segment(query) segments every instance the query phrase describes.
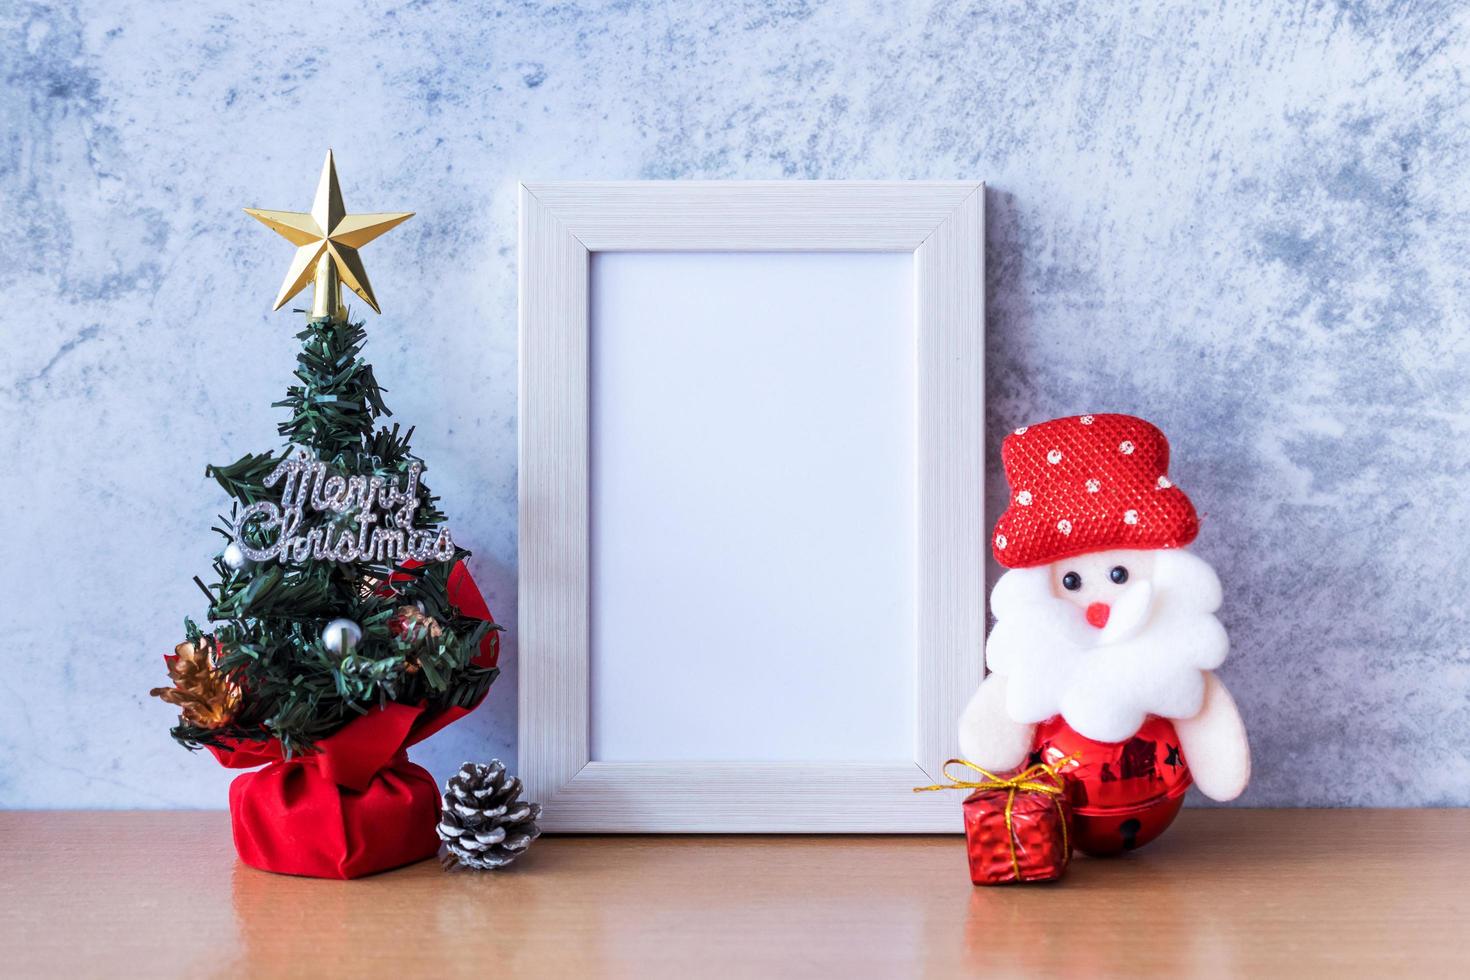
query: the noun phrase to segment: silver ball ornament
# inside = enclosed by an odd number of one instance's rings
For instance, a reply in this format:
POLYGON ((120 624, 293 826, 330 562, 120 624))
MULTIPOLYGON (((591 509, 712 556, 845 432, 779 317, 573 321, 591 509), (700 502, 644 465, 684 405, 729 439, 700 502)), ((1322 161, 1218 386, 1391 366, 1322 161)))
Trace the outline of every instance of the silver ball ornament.
POLYGON ((232 541, 223 549, 222 559, 229 568, 236 571, 246 571, 253 567, 255 563, 245 556, 243 549, 237 542, 232 541))
POLYGON ((323 646, 329 651, 336 654, 348 654, 362 641, 362 628, 351 619, 339 618, 331 621, 322 629, 321 639, 323 646))

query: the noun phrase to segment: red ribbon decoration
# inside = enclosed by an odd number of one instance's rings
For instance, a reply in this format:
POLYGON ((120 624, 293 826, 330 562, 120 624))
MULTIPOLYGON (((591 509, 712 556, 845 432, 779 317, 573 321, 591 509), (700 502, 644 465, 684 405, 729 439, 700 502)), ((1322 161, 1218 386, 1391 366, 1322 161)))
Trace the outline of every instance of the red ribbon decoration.
MULTIPOLYGON (((439 788, 429 772, 408 760, 406 749, 474 710, 457 706, 428 712, 425 706, 391 703, 353 721, 315 745, 312 752, 284 759, 279 741, 237 742, 230 748, 208 747, 222 766, 236 769, 266 767, 237 777, 230 788, 230 807, 236 852, 249 866, 278 873, 337 879, 356 878, 434 857, 440 845, 436 832, 440 802, 439 788)), ((459 561, 448 579, 448 599, 464 616, 495 622, 468 569, 459 561)), ((495 667, 499 654, 498 632, 491 630, 482 640, 474 665, 495 667)))

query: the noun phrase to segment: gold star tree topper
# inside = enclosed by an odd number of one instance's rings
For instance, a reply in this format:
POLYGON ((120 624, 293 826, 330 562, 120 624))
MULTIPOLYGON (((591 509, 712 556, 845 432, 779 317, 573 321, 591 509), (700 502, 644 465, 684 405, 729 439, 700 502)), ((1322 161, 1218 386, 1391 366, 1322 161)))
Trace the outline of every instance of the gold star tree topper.
POLYGON ((310 317, 341 321, 346 319, 339 286, 344 283, 366 302, 375 312, 381 312, 357 249, 413 216, 413 212, 347 214, 343 203, 332 152, 328 150, 311 211, 307 213, 246 208, 246 212, 298 246, 272 309, 278 310, 310 281, 314 281, 314 297, 310 317))

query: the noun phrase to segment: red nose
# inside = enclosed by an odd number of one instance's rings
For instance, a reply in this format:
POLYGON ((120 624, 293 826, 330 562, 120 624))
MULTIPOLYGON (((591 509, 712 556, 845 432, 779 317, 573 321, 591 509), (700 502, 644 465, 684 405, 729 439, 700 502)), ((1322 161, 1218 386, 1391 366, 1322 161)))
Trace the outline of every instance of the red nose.
POLYGON ((1108 621, 1110 613, 1110 605, 1100 602, 1095 602, 1086 607, 1085 616, 1088 623, 1095 628, 1102 629, 1108 621))

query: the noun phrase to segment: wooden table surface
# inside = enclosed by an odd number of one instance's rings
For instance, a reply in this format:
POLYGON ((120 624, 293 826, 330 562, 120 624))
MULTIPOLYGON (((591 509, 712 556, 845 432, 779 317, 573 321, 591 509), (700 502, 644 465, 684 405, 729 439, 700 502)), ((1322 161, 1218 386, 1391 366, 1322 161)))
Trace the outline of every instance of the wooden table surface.
POLYGON ((1064 881, 1053 885, 977 889, 969 883, 959 837, 544 837, 511 872, 445 874, 433 861, 354 883, 276 877, 237 863, 223 812, 0 812, 0 976, 335 976, 630 977, 1050 975, 1193 974, 1470 976, 1470 810, 1354 811, 1187 810, 1163 839, 1119 860, 1076 859, 1064 881))

